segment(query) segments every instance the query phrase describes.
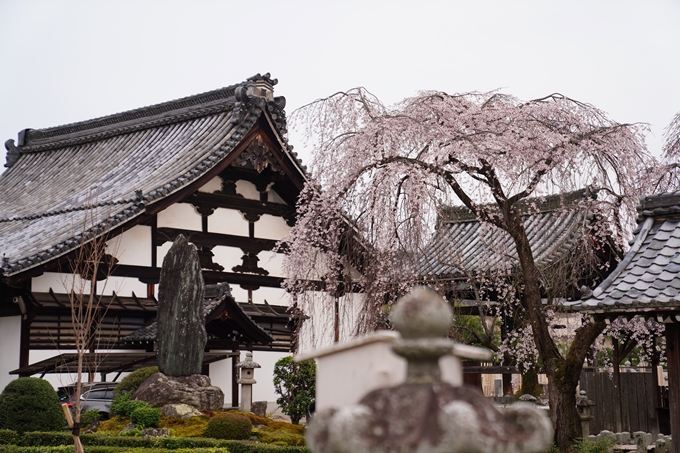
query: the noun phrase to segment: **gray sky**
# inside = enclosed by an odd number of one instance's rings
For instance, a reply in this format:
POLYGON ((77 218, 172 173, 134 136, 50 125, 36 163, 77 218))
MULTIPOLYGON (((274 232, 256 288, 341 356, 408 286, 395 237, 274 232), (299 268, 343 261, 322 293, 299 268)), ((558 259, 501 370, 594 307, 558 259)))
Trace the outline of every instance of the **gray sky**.
MULTIPOLYGON (((653 135, 647 138, 650 149, 659 154, 663 130, 680 107, 680 0, 582 0, 348 1, 181 1, 155 0, 76 1, 0 0, 0 143, 17 136, 20 129, 48 127, 93 118, 235 84, 256 73, 269 72, 280 81, 274 91, 288 99, 287 111, 340 90, 362 85, 390 104, 426 88, 454 92, 497 89, 530 100, 556 91, 599 107, 619 122, 650 122, 653 135)), ((293 134, 290 141, 301 152, 300 139, 293 134)), ((0 158, 4 164, 4 146, 0 158)))

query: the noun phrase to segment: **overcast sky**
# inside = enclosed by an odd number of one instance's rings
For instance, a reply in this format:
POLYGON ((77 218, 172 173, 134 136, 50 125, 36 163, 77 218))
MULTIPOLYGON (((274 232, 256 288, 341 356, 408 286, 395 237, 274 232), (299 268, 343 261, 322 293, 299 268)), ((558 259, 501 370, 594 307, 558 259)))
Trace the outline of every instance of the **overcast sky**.
MULTIPOLYGON (((239 82, 256 73, 269 72, 280 81, 274 92, 287 98, 287 111, 340 90, 362 85, 390 104, 421 90, 436 89, 451 93, 475 90, 484 91, 500 88, 525 100, 556 92, 599 106, 619 122, 649 122, 653 135, 647 138, 650 149, 659 154, 663 129, 680 109, 680 0, 641 0, 439 1, 200 1, 136 0, 132 1, 0 0, 0 143, 16 136, 21 129, 48 127, 88 119, 215 89, 239 82)), ((300 139, 293 134, 291 144, 300 145, 300 139)), ((4 146, 0 158, 4 164, 4 146)))

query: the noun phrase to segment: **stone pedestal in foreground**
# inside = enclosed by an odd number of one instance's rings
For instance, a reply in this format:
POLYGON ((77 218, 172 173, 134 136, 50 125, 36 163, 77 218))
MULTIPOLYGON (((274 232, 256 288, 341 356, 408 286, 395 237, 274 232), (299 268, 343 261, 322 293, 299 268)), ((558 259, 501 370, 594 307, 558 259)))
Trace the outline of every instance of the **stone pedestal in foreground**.
POLYGON ((518 403, 500 412, 477 390, 469 387, 456 387, 441 381, 439 358, 454 351, 454 343, 445 338, 452 319, 452 308, 432 291, 417 287, 413 292, 398 302, 391 314, 392 323, 402 336, 393 346, 393 350, 408 361, 406 382, 400 385, 374 390, 363 397, 358 404, 319 411, 310 421, 306 434, 308 447, 316 453, 545 453, 552 442, 553 432, 549 418, 532 404, 518 403))
POLYGON ((210 378, 204 375, 196 375, 181 377, 175 377, 167 376, 162 373, 155 373, 146 380, 134 393, 131 398, 144 401, 153 407, 160 407, 170 404, 186 404, 200 410, 222 410, 224 403, 224 395, 221 389, 211 385, 210 378))

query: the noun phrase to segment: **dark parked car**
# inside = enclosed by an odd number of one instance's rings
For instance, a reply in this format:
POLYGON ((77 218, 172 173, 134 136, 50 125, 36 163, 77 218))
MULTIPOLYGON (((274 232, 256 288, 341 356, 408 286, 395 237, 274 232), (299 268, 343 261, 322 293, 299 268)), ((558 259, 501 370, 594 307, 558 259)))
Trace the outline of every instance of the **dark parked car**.
MULTIPOLYGON (((118 383, 110 383, 105 382, 101 383, 82 383, 82 393, 80 399, 82 412, 87 410, 96 409, 106 418, 108 418, 111 404, 113 397, 113 390, 118 383)), ((65 387, 60 387, 57 392, 61 403, 66 403, 72 408, 75 404, 74 396, 76 385, 73 384, 65 387)))

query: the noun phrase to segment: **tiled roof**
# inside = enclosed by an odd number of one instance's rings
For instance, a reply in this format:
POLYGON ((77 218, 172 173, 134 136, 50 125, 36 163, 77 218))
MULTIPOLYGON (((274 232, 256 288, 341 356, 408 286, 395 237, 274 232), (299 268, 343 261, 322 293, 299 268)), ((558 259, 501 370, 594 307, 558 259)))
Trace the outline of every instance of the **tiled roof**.
MULTIPOLYGON (((228 284, 219 284, 215 285, 206 285, 204 297, 204 317, 208 320, 216 315, 220 315, 215 311, 221 306, 225 306, 224 310, 230 314, 229 318, 240 321, 241 334, 249 332, 255 333, 254 338, 249 339, 264 344, 268 344, 272 342, 273 338, 247 315, 237 302, 233 298, 228 284)), ((151 342, 156 339, 158 328, 156 320, 150 324, 137 330, 123 339, 123 343, 151 342)))
MULTIPOLYGON (((421 271, 423 275, 441 278, 459 278, 471 274, 490 271, 511 272, 519 268, 519 264, 514 243, 508 233, 490 225, 483 224, 466 208, 445 208, 440 216, 439 224, 432 241, 423 254, 421 262, 421 271)), ((572 193, 527 200, 525 208, 529 213, 523 217, 524 223, 534 256, 539 266, 548 265, 571 251, 576 241, 583 236, 588 227, 587 214, 583 207, 579 207, 578 200, 584 200, 587 195, 585 189, 572 193)))
MULTIPOLYGON (((83 232, 101 234, 142 214, 147 206, 176 192, 202 176, 229 155, 263 114, 285 142, 286 126, 284 108, 285 98, 253 95, 263 86, 271 88, 277 80, 259 74, 242 83, 202 94, 92 120, 46 129, 21 131, 17 147, 10 139, 6 144, 8 151, 7 171, 0 176, 0 274, 10 276, 68 253, 80 245, 83 232), (95 220, 84 225, 84 213, 94 214, 95 220)), ((304 169, 294 153, 286 148, 285 152, 300 170, 304 169)))
POLYGON ((680 310, 680 192, 644 197, 639 208, 638 227, 632 247, 610 276, 601 283, 586 300, 569 304, 573 309, 590 312, 641 312, 680 310))

